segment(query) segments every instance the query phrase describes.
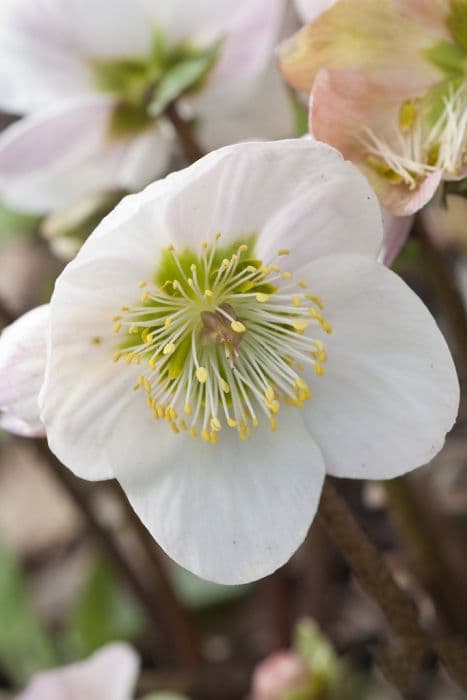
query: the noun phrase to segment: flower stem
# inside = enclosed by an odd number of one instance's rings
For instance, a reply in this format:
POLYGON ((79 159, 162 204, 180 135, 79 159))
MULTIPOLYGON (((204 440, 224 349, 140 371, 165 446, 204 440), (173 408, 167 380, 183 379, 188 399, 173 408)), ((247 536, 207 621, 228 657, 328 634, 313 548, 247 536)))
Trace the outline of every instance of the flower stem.
POLYGON ((165 626, 172 639, 172 643, 181 664, 185 666, 191 666, 199 664, 202 660, 201 641, 193 622, 179 601, 177 597, 165 567, 164 556, 157 544, 136 514, 128 500, 126 494, 115 480, 112 484, 114 492, 124 508, 125 513, 151 565, 151 575, 154 587, 157 591, 162 602, 161 611, 165 621, 165 626))
POLYGON ((447 257, 437 246, 429 234, 420 215, 415 219, 414 232, 422 244, 422 251, 426 268, 431 280, 435 292, 439 300, 441 310, 448 324, 456 345, 457 357, 462 376, 467 376, 467 311, 464 301, 456 284, 454 271, 447 257))
POLYGON ((159 661, 155 650, 160 646, 160 639, 157 632, 161 627, 161 612, 154 597, 142 583, 109 532, 100 522, 95 514, 85 491, 77 478, 72 475, 70 471, 62 465, 49 449, 46 442, 42 440, 35 440, 35 446, 42 459, 43 464, 48 468, 54 478, 58 480, 84 518, 95 538, 111 561, 138 601, 152 623, 149 627, 152 638, 151 648, 155 663, 159 661))
POLYGON ((449 553, 457 544, 453 534, 443 521, 433 500, 427 484, 418 482, 416 492, 410 477, 406 476, 385 482, 385 489, 389 499, 390 512, 393 516, 401 532, 416 573, 431 596, 445 621, 455 633, 467 635, 467 601, 465 597, 465 582, 458 567, 453 567, 456 560, 462 561, 462 554, 455 549, 453 553, 460 555, 454 559, 449 553))
POLYGON ((8 325, 14 321, 15 317, 13 313, 8 309, 4 302, 0 298, 0 327, 8 325))
POLYGON ((186 158, 190 163, 195 162, 205 154, 197 142, 194 136, 192 126, 180 116, 175 102, 172 102, 166 109, 165 114, 174 128, 181 145, 186 158))

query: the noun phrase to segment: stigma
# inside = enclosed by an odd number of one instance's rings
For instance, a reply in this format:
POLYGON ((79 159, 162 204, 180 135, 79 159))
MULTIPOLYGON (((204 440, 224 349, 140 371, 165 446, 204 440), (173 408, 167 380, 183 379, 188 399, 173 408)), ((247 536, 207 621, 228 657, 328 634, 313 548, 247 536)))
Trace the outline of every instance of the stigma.
POLYGON ((282 260, 289 253, 282 248, 272 260, 262 261, 254 258, 254 237, 239 241, 234 245, 223 246, 218 233, 211 245, 204 241, 199 252, 189 250, 177 251, 172 245, 164 251, 153 281, 142 280, 139 285, 139 301, 122 307, 112 320, 114 332, 120 337, 113 356, 116 362, 140 365, 141 371, 134 389, 144 392, 148 407, 155 419, 166 421, 175 434, 186 432, 213 444, 217 443, 224 430, 234 429, 241 440, 247 440, 264 419, 272 430, 276 430, 280 412, 285 407, 300 408, 313 396, 308 377, 324 375, 327 354, 323 337, 333 331, 323 314, 323 300, 309 292, 306 282, 295 281, 293 273, 282 267, 282 260))

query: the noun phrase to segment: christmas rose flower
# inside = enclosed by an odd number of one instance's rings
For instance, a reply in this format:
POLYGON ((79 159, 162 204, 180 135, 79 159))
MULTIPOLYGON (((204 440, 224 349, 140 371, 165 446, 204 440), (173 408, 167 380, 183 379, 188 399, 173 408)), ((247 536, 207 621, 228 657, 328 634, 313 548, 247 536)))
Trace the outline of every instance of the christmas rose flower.
POLYGON ((409 215, 420 209, 433 195, 442 179, 462 178, 467 152, 467 85, 464 67, 467 59, 467 2, 463 0, 341 0, 286 42, 281 49, 281 69, 286 78, 296 88, 310 93, 310 129, 314 136, 333 145, 362 168, 385 207, 395 215, 409 215))
POLYGON ((292 117, 285 91, 271 61, 273 47, 279 36, 284 3, 257 0, 242 4, 233 0, 206 0, 200 4, 181 0, 5 0, 0 28, 0 108, 26 116, 0 135, 0 195, 12 206, 39 214, 67 205, 79 196, 101 189, 138 190, 165 170, 173 149, 174 135, 172 126, 164 115, 165 108, 176 98, 180 112, 193 122, 201 147, 208 150, 247 137, 273 138, 291 134, 292 117))
POLYGON ((49 305, 43 305, 25 314, 1 333, 0 338, 0 427, 10 432, 32 437, 45 436, 44 428, 40 419, 37 399, 44 377, 46 358, 46 339, 49 314, 49 305))
POLYGON ((139 671, 139 661, 137 655, 131 647, 123 643, 112 643, 103 648, 84 661, 73 664, 69 666, 38 673, 32 680, 24 691, 18 696, 17 700, 104 700, 131 700, 134 696, 134 691, 139 671))
POLYGON ((46 372, 39 403, 51 450, 77 475, 91 480, 117 477, 146 527, 173 559, 200 576, 222 583, 239 583, 263 577, 284 563, 303 541, 315 513, 325 472, 341 477, 392 478, 429 461, 440 448, 456 416, 459 386, 449 351, 430 313, 398 277, 375 261, 383 241, 380 208, 365 178, 328 145, 305 139, 279 142, 238 144, 212 153, 185 170, 173 174, 125 200, 101 223, 59 278, 51 299, 46 372))

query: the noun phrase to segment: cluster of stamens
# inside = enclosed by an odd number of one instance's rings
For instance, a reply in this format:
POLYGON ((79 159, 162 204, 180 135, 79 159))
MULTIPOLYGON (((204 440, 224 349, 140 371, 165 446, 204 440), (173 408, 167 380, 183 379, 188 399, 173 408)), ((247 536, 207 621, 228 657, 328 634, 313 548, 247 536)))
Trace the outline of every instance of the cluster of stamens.
MULTIPOLYGON (((313 328, 321 333, 333 332, 322 313, 323 304, 320 298, 309 293, 304 282, 295 283, 291 272, 283 271, 275 259, 266 265, 251 257, 252 245, 244 243, 222 249, 218 233, 213 244, 203 243, 200 256, 188 251, 177 253, 172 246, 165 252, 165 274, 158 275, 154 283, 142 280, 139 305, 123 307, 113 321, 114 332, 124 336, 114 355, 115 360, 140 365, 142 370, 134 390, 143 389, 149 407, 155 418, 167 421, 174 432, 185 431, 215 444, 223 427, 235 429, 242 440, 246 440, 264 414, 274 431, 282 404, 299 407, 311 397, 311 391, 302 374, 310 367, 316 376, 322 375, 327 358, 324 342, 307 334, 313 328)), ((286 256, 289 251, 279 250, 276 257, 286 256)))
POLYGON ((441 170, 452 176, 458 176, 467 161, 467 88, 463 85, 456 90, 452 90, 443 99, 440 115, 432 126, 428 128, 426 116, 417 101, 408 101, 401 106, 399 124, 390 142, 379 136, 372 129, 365 127, 359 141, 367 156, 367 160, 371 167, 395 185, 404 184, 413 190, 418 186, 420 180, 437 170, 441 170))

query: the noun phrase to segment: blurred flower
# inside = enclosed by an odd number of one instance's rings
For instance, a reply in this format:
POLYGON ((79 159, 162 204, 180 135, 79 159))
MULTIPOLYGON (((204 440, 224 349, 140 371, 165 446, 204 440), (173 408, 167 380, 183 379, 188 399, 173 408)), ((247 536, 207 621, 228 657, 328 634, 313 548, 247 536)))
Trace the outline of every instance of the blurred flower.
POLYGON ((383 239, 379 207, 364 177, 329 146, 307 139, 271 143, 248 143, 227 147, 123 200, 95 231, 57 281, 52 299, 46 375, 39 400, 51 450, 79 476, 90 479, 118 478, 144 524, 172 558, 200 576, 222 583, 241 583, 264 576, 283 564, 303 541, 318 503, 325 471, 341 477, 390 478, 427 462, 441 447, 456 415, 459 384, 445 343, 427 309, 396 275, 375 262, 383 239))
POLYGON ((139 670, 139 661, 137 655, 131 647, 123 643, 113 643, 104 647, 84 661, 49 671, 44 671, 36 675, 24 691, 18 696, 17 700, 131 700, 134 696, 134 691, 139 670))
POLYGON ((422 207, 433 195, 441 180, 462 178, 467 150, 467 88, 464 68, 467 58, 467 2, 461 0, 341 0, 337 4, 286 42, 282 47, 281 68, 288 81, 299 90, 311 92, 310 111, 310 128, 314 136, 333 145, 362 168, 386 209, 397 215, 410 215, 422 207))
POLYGON ((289 692, 301 690, 307 685, 311 672, 305 660, 296 652, 290 650, 275 652, 258 665, 254 673, 252 684, 252 700, 284 700, 289 692))
POLYGON ((274 653, 258 665, 253 675, 251 695, 252 700, 368 700, 373 697, 367 679, 353 671, 336 653, 328 640, 312 619, 303 619, 296 625, 292 649, 274 653))
POLYGON ((39 414, 37 399, 44 377, 46 358, 46 339, 49 314, 49 305, 43 305, 27 313, 3 331, 0 338, 0 426, 13 433, 32 437, 43 436, 45 432, 39 414))
POLYGON ((164 115, 166 107, 176 100, 182 114, 192 122, 202 147, 209 149, 251 136, 273 138, 290 134, 293 120, 280 78, 272 69, 272 49, 279 35, 284 3, 262 0, 240 3, 233 0, 207 0, 201 4, 180 0, 5 0, 0 33, 0 105, 4 110, 28 115, 5 131, 0 138, 0 193, 11 206, 41 214, 69 204, 78 196, 103 189, 137 190, 166 170, 174 142, 173 128, 164 115))

